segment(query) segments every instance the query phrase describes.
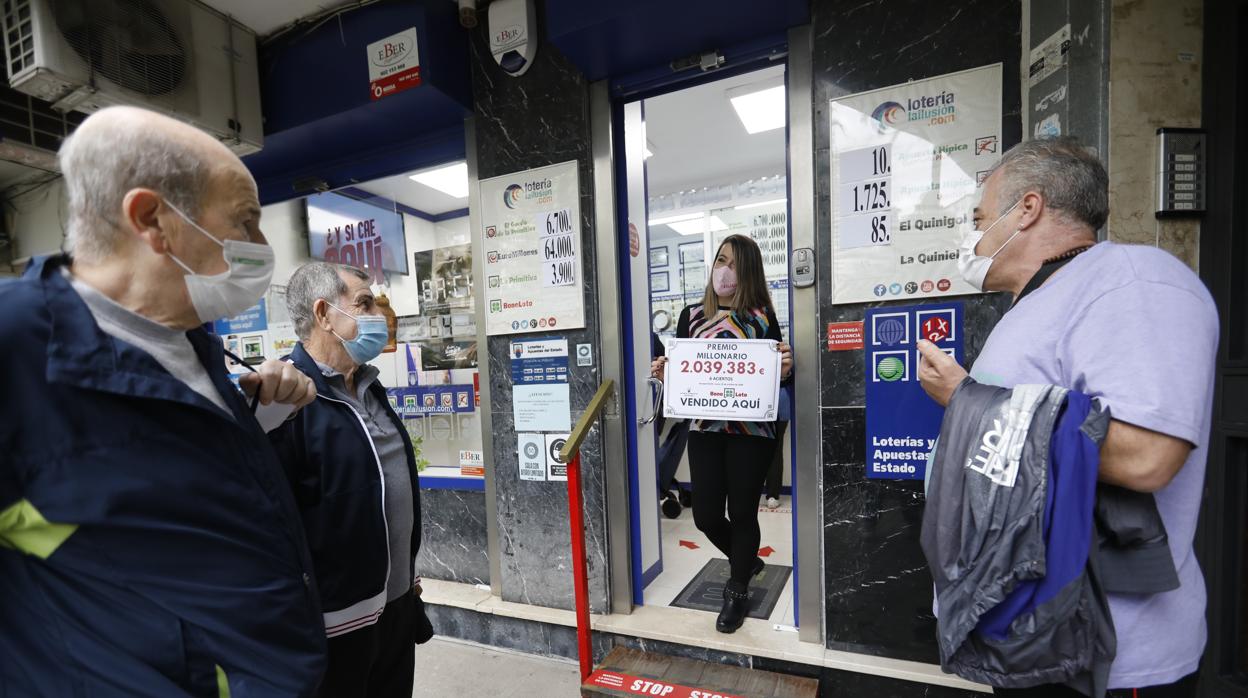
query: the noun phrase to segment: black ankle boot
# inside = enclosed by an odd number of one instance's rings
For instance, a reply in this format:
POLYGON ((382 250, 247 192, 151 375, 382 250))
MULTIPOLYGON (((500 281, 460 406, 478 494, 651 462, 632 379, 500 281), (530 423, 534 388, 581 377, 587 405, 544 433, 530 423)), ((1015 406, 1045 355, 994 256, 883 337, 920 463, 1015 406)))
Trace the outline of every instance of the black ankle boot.
POLYGON ((749 599, 749 591, 747 585, 730 580, 724 588, 724 604, 716 622, 716 630, 722 633, 732 633, 742 625, 748 611, 749 599))
POLYGON ((765 568, 765 563, 760 557, 756 557, 755 563, 750 572, 750 578, 753 579, 763 572, 765 568))

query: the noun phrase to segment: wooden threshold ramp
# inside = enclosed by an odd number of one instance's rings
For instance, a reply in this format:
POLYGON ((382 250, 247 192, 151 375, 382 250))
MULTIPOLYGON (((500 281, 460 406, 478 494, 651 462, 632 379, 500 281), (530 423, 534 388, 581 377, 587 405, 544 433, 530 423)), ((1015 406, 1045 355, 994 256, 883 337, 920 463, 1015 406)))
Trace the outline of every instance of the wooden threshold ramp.
POLYGON ((581 695, 602 697, 645 696, 656 698, 818 698, 818 680, 734 666, 655 654, 617 646, 607 656, 602 663, 582 684, 581 695))

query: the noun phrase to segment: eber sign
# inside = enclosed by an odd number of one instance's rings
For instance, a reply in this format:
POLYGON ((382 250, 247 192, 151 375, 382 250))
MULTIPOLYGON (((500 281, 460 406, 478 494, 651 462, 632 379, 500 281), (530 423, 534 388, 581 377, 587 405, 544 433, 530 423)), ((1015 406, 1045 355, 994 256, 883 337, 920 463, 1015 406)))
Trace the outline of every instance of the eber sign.
POLYGON ((373 101, 421 85, 420 67, 416 28, 412 27, 404 31, 369 44, 367 48, 369 65, 370 95, 373 101))

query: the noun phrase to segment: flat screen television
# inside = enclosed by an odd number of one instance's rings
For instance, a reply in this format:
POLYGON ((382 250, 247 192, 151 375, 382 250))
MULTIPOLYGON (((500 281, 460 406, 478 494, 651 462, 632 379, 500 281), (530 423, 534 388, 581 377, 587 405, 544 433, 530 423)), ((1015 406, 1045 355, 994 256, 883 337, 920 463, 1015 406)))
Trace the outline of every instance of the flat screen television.
POLYGON ((306 200, 310 253, 311 258, 354 266, 374 271, 379 267, 384 271, 407 275, 409 271, 403 217, 388 201, 360 199, 333 192, 310 195, 306 200))

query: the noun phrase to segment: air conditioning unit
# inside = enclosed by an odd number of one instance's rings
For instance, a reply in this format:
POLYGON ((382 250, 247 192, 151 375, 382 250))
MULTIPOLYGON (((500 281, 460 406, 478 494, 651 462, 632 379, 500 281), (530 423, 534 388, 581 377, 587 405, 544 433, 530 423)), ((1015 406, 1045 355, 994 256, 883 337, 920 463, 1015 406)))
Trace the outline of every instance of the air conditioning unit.
POLYGON ((218 138, 240 156, 260 150, 263 140, 255 33, 194 0, 0 0, 9 83, 14 89, 51 103, 56 110, 90 112, 113 105, 133 105, 152 109, 193 124, 218 138))

